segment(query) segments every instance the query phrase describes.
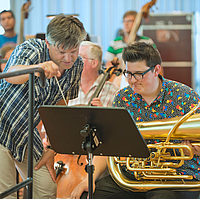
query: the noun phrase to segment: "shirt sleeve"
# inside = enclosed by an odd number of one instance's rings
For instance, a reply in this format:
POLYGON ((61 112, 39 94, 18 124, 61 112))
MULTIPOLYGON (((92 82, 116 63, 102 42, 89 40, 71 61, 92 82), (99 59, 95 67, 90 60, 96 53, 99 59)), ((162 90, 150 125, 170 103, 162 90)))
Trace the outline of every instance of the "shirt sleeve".
MULTIPOLYGON (((182 94, 182 99, 183 97, 182 102, 184 103, 182 103, 184 107, 185 114, 187 113, 199 103, 200 103, 200 98, 198 94, 192 89, 188 87, 185 87, 190 89, 187 89, 183 90, 182 94)), ((198 111, 197 109, 196 113, 200 113, 200 108, 198 108, 198 111)), ((177 96, 180 97, 181 97, 181 96, 177 96)))
POLYGON ((24 42, 24 43, 16 47, 11 55, 9 60, 8 61, 4 70, 6 72, 11 66, 20 65, 29 65, 38 64, 40 61, 40 56, 39 45, 38 47, 31 45, 27 42, 24 42))

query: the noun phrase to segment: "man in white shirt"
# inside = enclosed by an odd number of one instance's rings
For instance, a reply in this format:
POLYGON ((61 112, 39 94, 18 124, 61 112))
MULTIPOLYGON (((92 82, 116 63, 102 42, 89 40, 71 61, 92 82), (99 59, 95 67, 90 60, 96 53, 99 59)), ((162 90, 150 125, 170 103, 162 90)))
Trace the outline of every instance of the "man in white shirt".
MULTIPOLYGON (((88 105, 88 103, 90 100, 93 94, 100 82, 104 74, 100 75, 99 74, 99 69, 101 69, 102 59, 102 50, 100 46, 89 41, 83 41, 81 44, 79 51, 79 54, 82 58, 84 62, 84 66, 83 71, 81 77, 81 84, 78 95, 78 98, 69 101, 68 105, 70 106, 80 104, 88 105)), ((94 98, 90 103, 94 106, 112 106, 112 103, 115 95, 119 88, 111 82, 107 81, 99 95, 94 98)))

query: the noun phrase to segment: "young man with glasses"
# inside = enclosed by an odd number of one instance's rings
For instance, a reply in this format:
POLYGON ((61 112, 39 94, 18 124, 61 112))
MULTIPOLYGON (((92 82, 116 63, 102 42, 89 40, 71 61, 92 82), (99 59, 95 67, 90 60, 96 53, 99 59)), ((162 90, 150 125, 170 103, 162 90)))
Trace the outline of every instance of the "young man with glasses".
MULTIPOLYGON (((183 84, 163 78, 160 74, 161 66, 161 58, 159 53, 152 45, 142 42, 138 42, 124 48, 122 58, 126 65, 126 69, 124 73, 128 81, 129 85, 118 92, 113 102, 113 107, 122 107, 127 109, 133 118, 135 122, 148 121, 181 116, 189 112, 191 108, 195 106, 200 102, 200 98, 197 93, 187 86, 183 84)), ((199 191, 178 191, 157 189, 144 192, 129 192, 122 189, 112 180, 111 176, 107 176, 99 180, 98 179, 100 175, 104 172, 107 167, 107 158, 95 156, 93 162, 95 167, 94 176, 94 199, 101 198, 108 199, 135 199, 133 198, 142 199, 196 199, 199 195, 199 191)), ((184 162, 183 166, 177 169, 177 173, 184 173, 188 175, 192 175, 195 181, 199 181, 200 179, 199 171, 200 165, 199 161, 200 151, 200 147, 192 146, 188 140, 184 143, 190 146, 194 153, 194 158, 184 162)), ((73 192, 71 199, 80 197, 83 191, 88 191, 87 183, 87 179, 80 183, 73 192)), ((128 179, 133 179, 134 175, 122 168, 123 171, 128 179)), ((146 140, 147 143, 155 143, 160 141, 158 140, 154 140, 146 140)), ((87 193, 84 193, 81 198, 86 198, 87 193)), ((200 113, 200 109, 196 112, 200 113)))

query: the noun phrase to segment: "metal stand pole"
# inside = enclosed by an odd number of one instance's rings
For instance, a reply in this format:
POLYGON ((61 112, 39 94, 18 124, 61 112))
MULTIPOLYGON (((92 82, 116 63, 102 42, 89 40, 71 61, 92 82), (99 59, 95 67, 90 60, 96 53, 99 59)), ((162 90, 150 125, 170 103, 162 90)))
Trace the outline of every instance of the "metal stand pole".
POLYGON ((34 88, 34 81, 35 75, 34 77, 34 72, 40 72, 41 82, 42 82, 42 86, 45 86, 45 78, 43 69, 37 67, 35 68, 29 69, 13 72, 4 73, 0 74, 0 79, 8 77, 11 77, 25 74, 29 74, 29 124, 28 143, 28 167, 27 180, 24 181, 18 184, 2 193, 0 193, 0 199, 4 198, 9 195, 13 193, 26 186, 28 187, 27 196, 28 199, 32 199, 33 183, 33 133, 34 113, 34 88))
MULTIPOLYGON (((33 106, 34 108, 34 102, 33 98, 34 94, 34 85, 33 87, 34 79, 34 73, 30 73, 29 76, 29 127, 28 144, 28 174, 27 172, 28 179, 33 179, 33 133, 34 113, 33 106)), ((27 197, 28 199, 32 199, 32 195, 33 183, 32 183, 28 185, 27 193, 27 197)))
POLYGON ((92 163, 93 155, 92 153, 88 153, 88 159, 89 163, 90 164, 86 165, 86 170, 89 175, 88 176, 88 186, 89 190, 88 191, 89 195, 89 199, 93 199, 93 179, 94 165, 92 163))

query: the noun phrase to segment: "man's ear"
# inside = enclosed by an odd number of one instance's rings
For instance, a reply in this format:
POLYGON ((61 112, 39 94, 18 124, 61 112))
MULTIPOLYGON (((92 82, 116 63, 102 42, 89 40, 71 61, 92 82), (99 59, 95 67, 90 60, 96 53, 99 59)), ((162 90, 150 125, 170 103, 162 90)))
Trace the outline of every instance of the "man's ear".
POLYGON ((155 75, 158 76, 158 75, 161 71, 161 65, 157 64, 155 67, 155 75))
POLYGON ((98 60, 94 59, 93 61, 92 59, 92 67, 95 68, 98 66, 98 60))
POLYGON ((50 44, 47 40, 46 38, 45 40, 48 50, 50 48, 50 44))

